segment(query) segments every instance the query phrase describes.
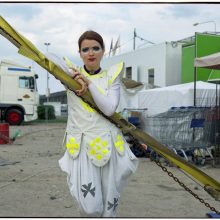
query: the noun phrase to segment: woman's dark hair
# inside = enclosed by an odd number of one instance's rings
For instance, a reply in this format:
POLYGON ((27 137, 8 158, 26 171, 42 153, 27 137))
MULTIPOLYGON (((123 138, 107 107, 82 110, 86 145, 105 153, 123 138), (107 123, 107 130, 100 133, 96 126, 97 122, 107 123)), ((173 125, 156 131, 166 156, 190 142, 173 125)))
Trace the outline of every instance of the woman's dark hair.
POLYGON ((78 41, 79 50, 81 49, 81 45, 82 41, 86 39, 89 40, 94 40, 98 42, 99 42, 99 43, 104 51, 105 47, 103 39, 101 35, 94 31, 90 30, 89 30, 85 32, 80 36, 80 37, 78 41))

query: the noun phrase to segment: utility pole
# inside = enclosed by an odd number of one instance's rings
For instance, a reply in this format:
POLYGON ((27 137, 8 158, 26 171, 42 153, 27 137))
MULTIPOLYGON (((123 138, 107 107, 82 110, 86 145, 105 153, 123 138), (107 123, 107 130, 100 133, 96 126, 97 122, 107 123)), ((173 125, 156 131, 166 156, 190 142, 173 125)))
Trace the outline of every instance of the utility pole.
POLYGON ((136 38, 140 39, 141 41, 145 41, 147 43, 154 44, 156 44, 152 42, 141 37, 137 35, 136 30, 136 28, 134 28, 133 42, 133 50, 137 49, 136 48, 136 38))
POLYGON ((133 43, 133 50, 135 50, 136 45, 135 44, 135 40, 137 35, 136 34, 136 28, 134 28, 134 32, 133 43))
MULTIPOLYGON (((49 86, 49 74, 47 70, 47 85, 46 92, 47 102, 49 102, 50 91, 49 86)), ((43 44, 47 47, 46 48, 47 54, 48 52, 48 48, 50 45, 50 43, 48 42, 43 44)))

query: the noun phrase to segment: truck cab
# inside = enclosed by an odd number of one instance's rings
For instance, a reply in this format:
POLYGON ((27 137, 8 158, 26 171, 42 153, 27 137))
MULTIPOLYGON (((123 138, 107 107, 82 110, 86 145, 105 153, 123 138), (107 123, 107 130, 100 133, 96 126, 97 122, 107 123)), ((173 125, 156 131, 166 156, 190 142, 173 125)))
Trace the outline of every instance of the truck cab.
POLYGON ((39 95, 37 89, 37 85, 36 80, 38 77, 32 69, 16 63, 12 61, 3 60, 0 64, 0 113, 1 119, 7 122, 12 125, 20 125, 24 121, 31 121, 37 119, 37 107, 39 103, 39 95))

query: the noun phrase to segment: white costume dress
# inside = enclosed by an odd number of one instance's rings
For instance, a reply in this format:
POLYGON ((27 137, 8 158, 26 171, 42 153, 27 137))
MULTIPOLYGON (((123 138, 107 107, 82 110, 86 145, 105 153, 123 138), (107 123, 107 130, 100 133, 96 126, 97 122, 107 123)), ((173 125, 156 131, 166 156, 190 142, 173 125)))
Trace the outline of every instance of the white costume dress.
MULTIPOLYGON (((137 169, 138 161, 134 154, 132 153, 121 132, 117 127, 83 101, 71 91, 67 89, 68 107, 68 120, 64 140, 64 144, 66 151, 63 157, 59 160, 59 164, 62 170, 67 173, 67 180, 71 195, 76 198, 79 204, 82 216, 95 217, 115 217, 117 208, 119 202, 120 194, 129 176, 137 169)), ((85 74, 92 82, 90 87, 94 94, 94 87, 105 96, 109 94, 115 83, 119 82, 123 67, 123 63, 120 63, 110 68, 108 71, 103 71, 95 75, 90 75, 81 67, 81 73, 85 74)), ((95 95, 93 97, 95 102, 99 102, 95 95)))

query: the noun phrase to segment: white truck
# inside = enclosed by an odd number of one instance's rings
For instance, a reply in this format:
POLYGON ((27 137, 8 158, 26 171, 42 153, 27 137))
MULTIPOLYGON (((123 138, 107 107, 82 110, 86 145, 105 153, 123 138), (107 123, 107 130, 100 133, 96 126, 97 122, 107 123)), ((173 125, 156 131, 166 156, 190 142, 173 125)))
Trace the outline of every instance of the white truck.
POLYGON ((26 67, 22 65, 11 62, 13 61, 2 60, 0 64, 0 115, 1 121, 5 121, 11 125, 20 125, 24 121, 31 121, 37 119, 37 107, 39 103, 39 95, 37 91, 37 87, 36 80, 38 76, 30 67, 26 67))

